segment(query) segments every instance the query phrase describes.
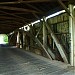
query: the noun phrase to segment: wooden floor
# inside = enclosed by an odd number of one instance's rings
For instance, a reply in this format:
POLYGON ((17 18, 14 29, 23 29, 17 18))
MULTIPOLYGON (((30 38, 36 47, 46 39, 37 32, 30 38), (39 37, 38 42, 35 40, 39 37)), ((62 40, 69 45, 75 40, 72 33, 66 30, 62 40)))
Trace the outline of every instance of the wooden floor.
POLYGON ((75 69, 74 68, 67 64, 65 64, 59 61, 55 61, 54 59, 54 61, 50 61, 50 60, 40 56, 34 54, 29 52, 27 52, 23 50, 14 48, 0 48, 0 75, 75 75, 75 69))

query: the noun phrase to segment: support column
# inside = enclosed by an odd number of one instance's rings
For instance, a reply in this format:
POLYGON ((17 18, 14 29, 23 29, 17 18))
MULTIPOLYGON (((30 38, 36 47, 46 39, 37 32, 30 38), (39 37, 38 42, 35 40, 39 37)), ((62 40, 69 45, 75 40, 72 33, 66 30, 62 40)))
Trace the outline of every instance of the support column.
MULTIPOLYGON (((32 52, 36 51, 33 49, 34 44, 33 40, 30 38, 30 51, 32 52)), ((30 27, 30 33, 33 34, 33 28, 31 24, 30 27)), ((35 30, 35 29, 34 28, 34 30, 35 30)))
POLYGON ((20 39, 20 48, 22 48, 22 41, 20 39))
POLYGON ((23 30, 23 48, 25 48, 25 32, 23 30))
POLYGON ((70 44, 71 42, 70 49, 70 62, 71 66, 75 66, 75 14, 74 16, 75 12, 74 14, 74 8, 72 7, 75 7, 71 4, 69 4, 70 15, 72 16, 69 16, 69 27, 70 39, 70 44))
POLYGON ((46 23, 45 20, 45 18, 43 18, 43 44, 46 50, 47 48, 47 31, 45 23, 46 23))
MULTIPOLYGON (((75 65, 75 28, 74 30, 74 67, 75 65)), ((74 12, 74 20, 73 25, 74 23, 74 29, 75 27, 75 9, 74 12)))
MULTIPOLYGON (((47 50, 47 31, 45 23, 45 18, 43 16, 43 45, 46 50, 47 50)), ((43 56, 47 55, 45 54, 47 53, 43 52, 43 56)))
POLYGON ((20 45, 20 34, 18 30, 17 39, 17 46, 19 49, 20 45))

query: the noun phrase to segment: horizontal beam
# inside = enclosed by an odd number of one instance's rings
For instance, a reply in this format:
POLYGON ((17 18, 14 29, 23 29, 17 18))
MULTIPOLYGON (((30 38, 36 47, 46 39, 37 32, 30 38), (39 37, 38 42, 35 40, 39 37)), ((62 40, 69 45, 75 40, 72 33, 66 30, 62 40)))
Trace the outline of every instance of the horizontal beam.
POLYGON ((7 24, 5 23, 10 24, 16 24, 23 25, 23 23, 11 20, 4 20, 2 21, 1 19, 0 24, 2 23, 3 24, 7 24))
POLYGON ((8 30, 10 32, 15 30, 20 27, 12 27, 12 25, 7 25, 1 24, 0 27, 0 31, 2 31, 3 33, 5 30, 7 34, 8 30))
MULTIPOLYGON (((23 14, 31 14, 33 13, 29 13, 25 12, 27 13, 23 12, 10 12, 10 14, 14 14, 18 15, 23 14)), ((0 14, 1 15, 6 15, 4 14, 0 14)))
POLYGON ((34 3, 45 2, 49 2, 54 0, 28 0, 26 1, 20 1, 8 2, 0 2, 0 4, 14 4, 27 3, 34 3))
POLYGON ((0 6, 0 9, 4 9, 17 11, 25 12, 32 13, 30 12, 37 13, 41 13, 39 12, 34 10, 22 8, 15 7, 5 6, 0 6))
MULTIPOLYGON (((15 4, 28 3, 36 3, 49 2, 56 2, 58 0, 28 0, 26 1, 19 1, 7 2, 0 2, 0 5, 3 5, 6 4, 4 5, 8 4, 6 5, 11 4, 15 4)), ((61 0, 64 1, 69 1, 67 0, 61 0)))
MULTIPOLYGON (((0 19, 5 19, 9 20, 7 19, 11 20, 20 21, 18 18, 6 16, 7 15, 1 15, 0 13, 0 19)), ((25 21, 32 21, 32 19, 24 18, 25 21)))
POLYGON ((10 31, 7 30, 7 33, 5 29, 5 31, 2 31, 0 28, 0 34, 8 34, 10 31))
POLYGON ((10 31, 13 30, 17 29, 15 28, 10 29, 12 28, 10 27, 6 27, 8 28, 4 27, 0 27, 1 32, 2 31, 6 31, 7 32, 6 30, 10 31))
MULTIPOLYGON (((6 30, 4 31, 2 31, 0 30, 1 35, 2 34, 7 34, 11 32, 9 31, 6 32, 6 30)), ((11 31, 12 33, 12 30, 11 31)))
POLYGON ((17 27, 17 28, 21 26, 18 25, 12 24, 0 24, 0 27, 6 27, 4 28, 14 27, 12 28, 17 27))
POLYGON ((19 21, 17 18, 5 16, 3 15, 2 17, 0 14, 0 20, 15 20, 19 21))

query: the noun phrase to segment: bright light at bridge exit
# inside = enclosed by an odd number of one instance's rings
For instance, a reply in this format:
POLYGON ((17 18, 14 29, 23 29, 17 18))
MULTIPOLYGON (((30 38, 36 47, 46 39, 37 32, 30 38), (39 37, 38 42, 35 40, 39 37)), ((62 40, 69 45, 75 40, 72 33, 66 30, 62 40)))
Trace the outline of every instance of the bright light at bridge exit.
POLYGON ((8 42, 8 36, 5 34, 0 34, 0 44, 7 44, 8 42))

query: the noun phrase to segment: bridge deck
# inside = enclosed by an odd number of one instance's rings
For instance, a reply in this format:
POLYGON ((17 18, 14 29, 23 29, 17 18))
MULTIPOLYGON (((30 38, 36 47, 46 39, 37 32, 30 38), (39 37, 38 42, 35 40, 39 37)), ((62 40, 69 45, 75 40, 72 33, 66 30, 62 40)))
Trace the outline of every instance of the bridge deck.
POLYGON ((40 56, 36 55, 32 53, 27 52, 23 50, 14 48, 0 48, 0 75, 75 75, 75 71, 74 68, 70 67, 70 65, 65 64, 59 61, 50 61, 50 60, 40 56))

